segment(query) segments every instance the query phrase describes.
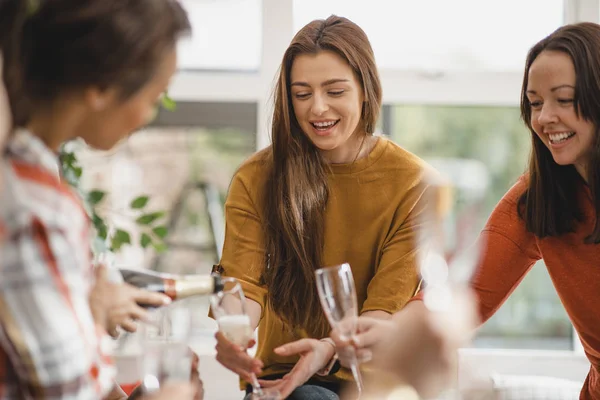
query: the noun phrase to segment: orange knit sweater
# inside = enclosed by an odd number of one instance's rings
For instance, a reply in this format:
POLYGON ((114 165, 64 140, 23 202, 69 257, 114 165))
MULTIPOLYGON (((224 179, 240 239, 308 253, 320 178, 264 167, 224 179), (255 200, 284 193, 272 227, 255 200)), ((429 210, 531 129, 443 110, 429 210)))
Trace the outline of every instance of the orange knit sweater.
POLYGON ((526 230, 525 221, 518 216, 517 205, 519 197, 527 187, 524 179, 512 187, 495 208, 480 236, 483 250, 480 264, 472 279, 472 286, 476 292, 480 302, 480 312, 483 321, 488 320, 509 296, 538 259, 543 259, 560 298, 582 342, 586 354, 591 363, 591 368, 581 393, 581 399, 600 399, 600 312, 598 306, 600 299, 600 245, 585 244, 583 239, 593 231, 595 220, 595 213, 588 187, 582 185, 579 195, 581 207, 585 217, 585 221, 577 225, 575 232, 556 237, 538 238, 526 230))

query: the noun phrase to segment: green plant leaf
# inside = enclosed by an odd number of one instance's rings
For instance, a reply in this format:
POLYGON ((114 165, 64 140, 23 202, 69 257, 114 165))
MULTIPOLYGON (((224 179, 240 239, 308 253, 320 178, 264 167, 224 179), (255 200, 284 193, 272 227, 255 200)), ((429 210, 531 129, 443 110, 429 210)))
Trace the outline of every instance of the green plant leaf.
POLYGON ((64 152, 60 154, 60 159, 64 166, 65 165, 73 165, 77 160, 75 154, 72 152, 64 152))
POLYGON ((147 248, 151 243, 152 245, 152 238, 146 233, 142 233, 140 240, 140 244, 143 248, 147 248))
POLYGON ((88 195, 88 200, 92 205, 96 205, 100 203, 104 198, 106 194, 106 192, 98 190, 92 190, 88 195))
POLYGON ((156 252, 159 253, 165 252, 168 248, 168 246, 164 243, 153 243, 153 246, 156 252))
POLYGON ((140 224, 141 225, 149 225, 151 224, 158 219, 164 216, 166 214, 165 213, 161 211, 162 212, 156 212, 145 214, 141 216, 136 219, 136 223, 140 224))
POLYGON ((74 174, 77 178, 80 178, 82 174, 83 171, 81 167, 73 167, 72 170, 74 174))
POLYGON ((149 196, 139 196, 131 202, 130 207, 130 208, 135 209, 140 209, 144 208, 147 204, 149 200, 149 196))
POLYGON ((152 229, 152 230, 155 235, 160 238, 163 239, 167 236, 168 232, 168 228, 165 226, 159 226, 152 229))
POLYGON ((127 244, 131 244, 131 238, 129 233, 120 229, 117 229, 114 235, 111 240, 111 247, 113 251, 118 251, 123 245, 127 244))
POLYGON ((99 237, 104 240, 107 238, 108 230, 107 226, 103 220, 95 213, 93 213, 92 220, 94 226, 99 237))
POLYGON ((118 228, 115 232, 114 237, 124 244, 131 244, 131 238, 129 233, 123 230, 119 229, 118 228))
POLYGON ((169 111, 173 111, 176 109, 176 105, 175 101, 171 98, 169 96, 167 93, 165 93, 162 98, 162 105, 165 109, 169 111))

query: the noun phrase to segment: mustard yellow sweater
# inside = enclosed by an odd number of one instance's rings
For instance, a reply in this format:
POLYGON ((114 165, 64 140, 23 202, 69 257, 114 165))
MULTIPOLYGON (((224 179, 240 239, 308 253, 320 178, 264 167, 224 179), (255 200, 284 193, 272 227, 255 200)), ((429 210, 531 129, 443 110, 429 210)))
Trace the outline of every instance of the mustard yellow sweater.
MULTIPOLYGON (((330 192, 325 215, 323 266, 331 266, 346 262, 350 264, 355 280, 359 309, 363 312, 377 310, 393 313, 401 309, 416 291, 419 283, 414 242, 415 238, 414 228, 421 211, 420 202, 425 188, 421 180, 424 164, 420 159, 381 136, 368 156, 349 164, 332 164, 328 182, 330 192)), ((265 365, 263 376, 289 372, 298 358, 277 356, 272 349, 307 336, 317 338, 314 332, 293 332, 283 329, 282 322, 266 305, 267 287, 259 286, 259 278, 264 267, 263 207, 261 201, 269 165, 267 152, 263 151, 254 155, 243 164, 232 179, 225 206, 226 216, 225 240, 221 264, 223 274, 241 280, 246 297, 259 303, 262 307, 257 355, 265 365)), ((343 368, 336 376, 317 379, 329 381, 353 379, 343 368)))

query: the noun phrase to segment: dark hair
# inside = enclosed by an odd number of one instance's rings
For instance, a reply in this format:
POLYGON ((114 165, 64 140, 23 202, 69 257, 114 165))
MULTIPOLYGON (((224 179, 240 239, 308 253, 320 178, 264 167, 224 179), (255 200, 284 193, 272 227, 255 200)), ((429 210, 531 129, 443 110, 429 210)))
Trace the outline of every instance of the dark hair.
POLYGON ((0 0, 0 49, 4 59, 3 78, 7 89, 14 125, 21 126, 28 122, 32 108, 49 104, 59 95, 69 91, 95 86, 103 89, 114 87, 119 88, 121 97, 124 101, 142 88, 153 76, 161 60, 175 45, 180 36, 189 33, 191 27, 186 13, 177 0, 0 0))
POLYGON ((365 133, 371 135, 374 131, 381 105, 382 91, 373 51, 365 32, 354 23, 343 17, 331 16, 325 20, 316 20, 303 27, 295 36, 284 54, 275 91, 275 102, 272 126, 272 169, 265 188, 265 226, 267 266, 261 280, 268 286, 268 304, 290 328, 318 327, 327 331, 327 324, 319 303, 314 271, 321 266, 324 236, 324 214, 328 197, 327 176, 327 167, 318 150, 304 134, 294 114, 292 103, 290 73, 295 58, 302 54, 315 54, 321 51, 331 51, 343 58, 353 70, 363 90, 364 100, 361 119, 365 133))
POLYGON ((532 151, 530 157, 528 171, 528 190, 519 198, 518 206, 521 217, 525 220, 527 229, 538 237, 557 236, 574 231, 576 223, 583 220, 583 214, 578 201, 578 193, 583 180, 573 165, 561 166, 555 162, 549 150, 535 133, 531 123, 531 107, 527 95, 528 75, 532 64, 542 51, 554 51, 561 52, 569 56, 573 63, 576 75, 574 106, 577 115, 587 121, 593 123, 596 133, 588 169, 588 182, 596 212, 596 223, 593 231, 586 239, 586 243, 600 243, 600 143, 597 130, 600 125, 600 25, 592 23, 579 23, 561 27, 532 47, 527 56, 521 95, 521 117, 531 132, 532 142, 532 151))

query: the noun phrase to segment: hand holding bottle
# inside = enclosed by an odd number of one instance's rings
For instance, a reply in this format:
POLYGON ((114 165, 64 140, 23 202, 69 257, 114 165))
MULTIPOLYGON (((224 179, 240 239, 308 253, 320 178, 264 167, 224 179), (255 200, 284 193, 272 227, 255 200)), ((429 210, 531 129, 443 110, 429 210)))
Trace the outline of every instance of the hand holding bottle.
POLYGON ((131 332, 135 332, 137 328, 136 320, 145 320, 147 317, 147 311, 139 304, 155 307, 159 307, 170 303, 171 299, 166 295, 140 289, 125 283, 114 283, 108 279, 106 268, 99 265, 96 269, 96 279, 93 287, 90 293, 90 307, 94 321, 104 327, 111 336, 116 337, 118 334, 117 327, 119 326, 126 331, 131 332))
POLYGON ((223 285, 220 275, 216 274, 180 275, 170 274, 147 270, 123 268, 118 269, 124 281, 129 284, 138 288, 153 292, 163 293, 173 300, 181 299, 197 295, 208 295, 217 293, 223 290, 223 285))

